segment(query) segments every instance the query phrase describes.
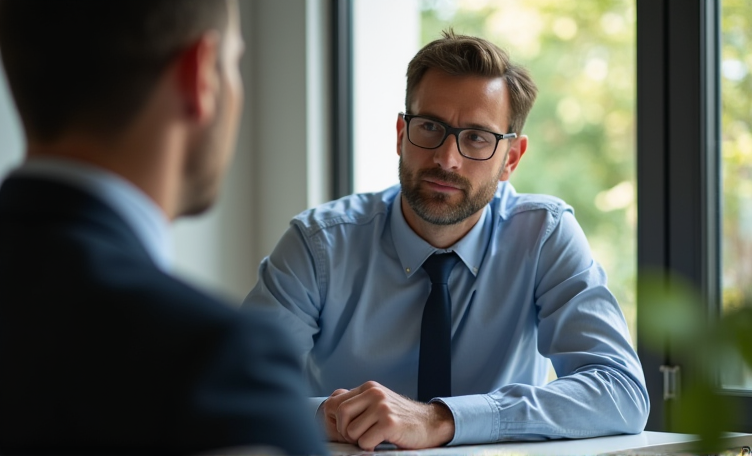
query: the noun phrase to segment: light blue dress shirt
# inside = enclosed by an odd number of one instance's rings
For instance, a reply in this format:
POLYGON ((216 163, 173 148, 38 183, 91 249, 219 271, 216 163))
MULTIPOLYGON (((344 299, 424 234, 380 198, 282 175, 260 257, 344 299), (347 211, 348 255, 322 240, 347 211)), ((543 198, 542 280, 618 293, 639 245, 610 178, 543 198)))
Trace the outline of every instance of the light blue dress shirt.
MULTIPOLYGON (((589 437, 642 431, 648 417, 649 401, 641 365, 633 349, 624 316, 606 284, 606 273, 592 258, 588 243, 569 206, 550 196, 517 194, 509 182, 502 182, 478 222, 467 235, 445 251, 455 251, 462 260, 453 268, 448 284, 452 302, 452 397, 436 398, 450 408, 455 420, 455 435, 450 445, 522 440, 589 437), (547 357, 551 360, 559 379, 547 384, 547 357)), ((402 215, 399 185, 380 193, 353 195, 304 212, 295 217, 273 252, 260 265, 258 282, 245 301, 244 306, 272 308, 295 336, 306 364, 306 372, 317 404, 339 387, 350 389, 372 379, 407 397, 416 398, 421 317, 431 284, 421 264, 437 250, 412 231, 402 215)))
POLYGON ((169 221, 160 208, 145 194, 137 187, 117 175, 96 167, 78 161, 47 157, 28 160, 11 173, 16 176, 38 178, 63 183, 74 187, 100 200, 117 213, 134 232, 158 267, 166 272, 170 272, 172 260, 172 245, 169 221))

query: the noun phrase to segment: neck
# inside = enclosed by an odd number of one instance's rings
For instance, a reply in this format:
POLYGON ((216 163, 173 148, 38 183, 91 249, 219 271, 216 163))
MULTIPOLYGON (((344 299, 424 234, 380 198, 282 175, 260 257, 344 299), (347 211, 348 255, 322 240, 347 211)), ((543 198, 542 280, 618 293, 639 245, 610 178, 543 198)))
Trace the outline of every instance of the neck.
POLYGON ((177 215, 177 200, 179 177, 170 170, 181 169, 172 162, 176 154, 168 153, 174 146, 167 135, 155 136, 142 130, 141 134, 126 134, 113 139, 101 138, 86 134, 71 133, 51 142, 40 142, 28 138, 27 159, 47 157, 71 160, 97 167, 119 176, 137 187, 159 207, 168 219, 173 220, 177 215))
POLYGON ((403 215, 409 227, 420 237, 433 246, 439 249, 444 249, 453 245, 465 236, 475 225, 478 222, 483 211, 481 210, 475 213, 466 219, 456 224, 450 225, 439 225, 433 224, 423 219, 415 213, 409 205, 404 196, 402 196, 400 202, 403 215))

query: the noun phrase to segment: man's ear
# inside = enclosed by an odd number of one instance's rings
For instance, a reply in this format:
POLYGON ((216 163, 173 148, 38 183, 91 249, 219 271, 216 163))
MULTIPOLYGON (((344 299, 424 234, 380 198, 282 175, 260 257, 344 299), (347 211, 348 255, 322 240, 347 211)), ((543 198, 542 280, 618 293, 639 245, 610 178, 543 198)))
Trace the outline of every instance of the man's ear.
POLYGON ((182 97, 186 115, 190 117, 199 124, 209 123, 215 116, 218 102, 220 82, 219 66, 220 50, 220 35, 215 31, 210 31, 203 34, 189 46, 183 49, 177 60, 177 74, 180 93, 182 97))
POLYGON ((397 155, 401 155, 402 147, 403 140, 406 133, 406 122, 402 116, 398 114, 396 126, 397 136, 397 155))
POLYGON ((528 143, 528 138, 526 135, 522 135, 517 138, 513 139, 507 155, 507 161, 499 180, 502 181, 508 180, 520 161, 527 149, 528 143))

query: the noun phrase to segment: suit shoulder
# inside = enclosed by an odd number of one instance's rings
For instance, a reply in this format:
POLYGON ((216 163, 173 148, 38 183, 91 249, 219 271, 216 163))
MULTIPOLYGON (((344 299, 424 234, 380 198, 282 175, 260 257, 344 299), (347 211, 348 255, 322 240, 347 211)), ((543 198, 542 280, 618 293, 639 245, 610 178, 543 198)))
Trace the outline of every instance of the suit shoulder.
POLYGON ((207 322, 226 320, 229 324, 239 312, 226 299, 195 287, 179 278, 155 268, 147 270, 143 277, 138 278, 134 277, 132 286, 126 286, 121 292, 125 294, 131 293, 142 296, 145 303, 158 312, 173 312, 182 314, 181 320, 187 320, 191 318, 201 319, 207 322))
MULTIPOLYGON (((184 361, 180 364, 174 363, 170 372, 175 384, 183 384, 185 396, 179 398, 180 407, 176 412, 175 438, 187 443, 187 448, 214 447, 244 445, 270 445, 291 454, 320 454, 324 449, 312 418, 298 412, 307 404, 301 368, 290 334, 268 310, 262 309, 239 310, 220 299, 211 296, 177 280, 167 277, 165 291, 173 298, 186 298, 171 312, 175 328, 167 332, 180 344, 173 344, 178 358, 184 361), (291 432, 297 436, 290 440, 291 432)), ((170 305, 162 301, 161 307, 170 305)))

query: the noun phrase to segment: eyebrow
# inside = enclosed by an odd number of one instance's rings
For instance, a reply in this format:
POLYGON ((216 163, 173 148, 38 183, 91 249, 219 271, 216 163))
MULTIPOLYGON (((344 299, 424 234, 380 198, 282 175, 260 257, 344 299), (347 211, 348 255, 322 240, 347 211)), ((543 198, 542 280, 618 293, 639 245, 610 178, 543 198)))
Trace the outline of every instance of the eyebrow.
MULTIPOLYGON (((492 132, 496 132, 496 128, 486 125, 474 123, 471 123, 466 126, 462 126, 457 128, 469 128, 482 130, 492 132)), ((419 113, 421 114, 413 114, 415 115, 428 118, 434 120, 444 123, 453 127, 450 123, 438 116, 427 114, 419 113)))

